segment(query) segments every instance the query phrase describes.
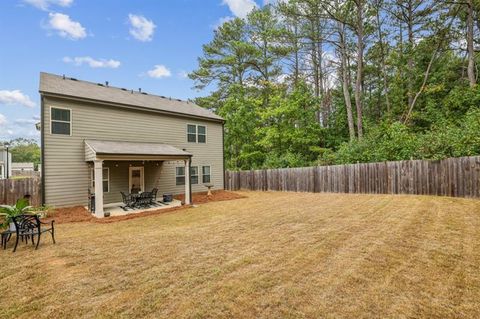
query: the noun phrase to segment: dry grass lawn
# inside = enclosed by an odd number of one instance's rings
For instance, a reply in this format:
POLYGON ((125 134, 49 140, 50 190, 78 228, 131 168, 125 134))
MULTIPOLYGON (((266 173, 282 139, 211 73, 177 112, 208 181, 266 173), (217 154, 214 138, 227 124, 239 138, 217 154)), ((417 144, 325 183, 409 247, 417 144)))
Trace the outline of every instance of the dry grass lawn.
POLYGON ((213 202, 184 210, 109 224, 79 223, 58 225, 57 245, 53 245, 46 237, 38 251, 22 245, 16 254, 0 250, 0 318, 72 318, 76 317, 97 318, 324 318, 344 318, 472 318, 480 315, 480 201, 462 199, 410 196, 278 193, 246 192, 247 198, 221 202, 213 202))

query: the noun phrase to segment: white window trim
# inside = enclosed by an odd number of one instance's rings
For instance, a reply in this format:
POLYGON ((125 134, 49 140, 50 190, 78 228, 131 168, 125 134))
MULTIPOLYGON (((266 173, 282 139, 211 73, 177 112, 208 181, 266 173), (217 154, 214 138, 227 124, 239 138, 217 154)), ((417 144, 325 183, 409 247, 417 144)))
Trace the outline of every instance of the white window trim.
POLYGON ((175 166, 175 185, 178 186, 184 186, 186 184, 185 167, 186 166, 175 166), (180 177, 184 177, 184 184, 177 184, 177 178, 180 177), (184 174, 182 175, 177 175, 177 168, 183 168, 184 170, 184 174))
MULTIPOLYGON (((102 185, 102 191, 103 189, 103 182, 106 181, 107 181, 108 187, 108 191, 102 193, 110 193, 110 180, 109 175, 110 177, 110 172, 109 167, 104 167, 101 169, 105 170, 106 168, 107 172, 107 176, 105 179, 105 173, 104 175, 102 170, 102 178, 103 176, 102 185)), ((90 186, 93 190, 94 188, 94 168, 91 168, 90 170, 91 174, 90 179, 90 186)))
POLYGON ((197 176, 197 183, 191 183, 192 185, 196 185, 200 184, 199 181, 199 166, 197 165, 191 165, 190 170, 190 177, 195 176, 197 176), (193 172, 192 168, 195 167, 197 168, 197 174, 195 175, 194 176, 192 172, 193 172))
POLYGON ((203 164, 201 165, 202 169, 201 175, 202 179, 202 184, 208 183, 213 184, 212 179, 212 165, 210 164, 203 164), (206 166, 210 167, 210 172, 209 177, 210 175, 210 181, 208 182, 204 182, 203 179, 204 174, 203 173, 203 167, 208 167, 206 166))
POLYGON ((71 108, 61 107, 54 106, 50 106, 50 134, 53 135, 57 135, 72 136, 73 124, 73 112, 71 108), (52 120, 52 108, 55 109, 69 110, 70 112, 70 121, 64 121, 56 120, 52 120), (53 121, 58 122, 65 123, 69 123, 70 125, 70 133, 69 135, 63 134, 53 133, 53 128, 52 123, 53 121))
MULTIPOLYGON (((201 124, 187 123, 186 128, 186 139, 187 143, 196 144, 207 144, 208 142, 208 130, 207 125, 203 124, 201 124), (189 132, 188 131, 188 126, 190 125, 195 126, 196 128, 196 134, 195 132, 196 141, 194 142, 189 142, 188 139, 189 132), (199 143, 198 140, 199 133, 198 128, 200 126, 206 127, 205 128, 205 142, 203 143, 199 143)), ((202 133, 201 135, 203 135, 202 133)))
POLYGON ((196 124, 188 123, 187 122, 186 129, 186 139, 187 143, 193 143, 197 144, 198 142, 198 129, 196 124), (193 134, 188 132, 188 127, 191 126, 195 126, 196 131, 195 132, 195 142, 190 142, 188 139, 189 134, 193 134))

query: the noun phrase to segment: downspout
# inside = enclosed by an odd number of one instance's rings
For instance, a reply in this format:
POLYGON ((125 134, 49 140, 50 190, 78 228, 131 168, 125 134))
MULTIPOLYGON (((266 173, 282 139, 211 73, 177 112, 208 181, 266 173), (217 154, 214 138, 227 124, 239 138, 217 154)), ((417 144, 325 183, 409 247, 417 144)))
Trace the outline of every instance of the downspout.
POLYGON ((42 205, 45 205, 45 160, 44 139, 44 132, 45 128, 44 113, 44 98, 42 94, 41 99, 41 128, 40 126, 41 132, 41 194, 41 199, 42 205))
MULTIPOLYGON (((192 155, 190 155, 189 164, 189 177, 188 175, 189 181, 189 187, 190 201, 190 205, 193 205, 192 189, 191 176, 191 169, 192 159, 192 155)), ((197 173, 198 175, 198 170, 197 173)))

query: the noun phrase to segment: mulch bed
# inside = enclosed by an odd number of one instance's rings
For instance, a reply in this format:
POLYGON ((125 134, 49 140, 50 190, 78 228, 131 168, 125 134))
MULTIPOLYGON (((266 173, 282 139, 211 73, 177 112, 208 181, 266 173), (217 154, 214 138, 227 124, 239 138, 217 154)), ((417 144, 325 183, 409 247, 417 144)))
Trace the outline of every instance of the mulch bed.
MULTIPOLYGON (((79 206, 64 208, 58 208, 49 214, 45 221, 54 220, 56 224, 83 222, 106 223, 110 223, 148 216, 156 215, 184 209, 191 207, 190 205, 186 206, 173 207, 165 209, 152 210, 138 213, 134 213, 121 216, 115 216, 99 219, 92 216, 85 207, 79 206)), ((207 196, 205 192, 192 194, 193 204, 201 204, 210 202, 232 200, 246 197, 236 193, 222 190, 218 191, 213 191, 211 196, 207 196)), ((174 197, 183 201, 184 197, 182 194, 174 197)))

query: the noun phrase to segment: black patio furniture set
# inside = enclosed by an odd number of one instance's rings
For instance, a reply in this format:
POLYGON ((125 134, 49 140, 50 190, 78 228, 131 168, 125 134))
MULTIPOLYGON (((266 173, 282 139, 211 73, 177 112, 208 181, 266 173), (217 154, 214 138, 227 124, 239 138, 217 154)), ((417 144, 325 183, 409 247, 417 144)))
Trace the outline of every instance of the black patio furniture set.
POLYGON ((120 192, 122 196, 122 199, 124 206, 120 207, 126 211, 129 209, 148 208, 154 206, 159 206, 157 199, 157 193, 159 189, 155 188, 151 190, 153 191, 147 192, 135 193, 125 194, 124 192, 120 192))

